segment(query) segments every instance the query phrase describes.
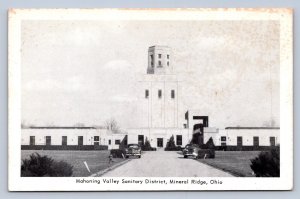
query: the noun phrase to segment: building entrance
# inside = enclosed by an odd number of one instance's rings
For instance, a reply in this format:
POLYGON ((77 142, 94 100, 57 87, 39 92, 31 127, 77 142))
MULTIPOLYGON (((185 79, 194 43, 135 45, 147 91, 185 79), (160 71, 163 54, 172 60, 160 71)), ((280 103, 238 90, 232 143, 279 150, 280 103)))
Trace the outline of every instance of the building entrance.
POLYGON ((157 147, 163 147, 163 138, 157 138, 157 147))

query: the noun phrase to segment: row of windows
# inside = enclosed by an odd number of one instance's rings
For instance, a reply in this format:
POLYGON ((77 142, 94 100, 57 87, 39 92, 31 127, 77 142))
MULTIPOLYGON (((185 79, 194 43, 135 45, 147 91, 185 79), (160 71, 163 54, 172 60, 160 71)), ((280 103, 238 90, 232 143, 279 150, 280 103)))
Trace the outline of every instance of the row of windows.
MULTIPOLYGON (((154 63, 153 55, 150 55, 151 60, 151 64, 152 68, 154 66, 153 62, 154 63)), ((158 66, 162 66, 162 64, 161 60, 158 60, 158 66)), ((162 54, 158 54, 158 59, 161 59, 162 58, 162 54)), ((169 60, 170 57, 171 56, 167 55, 167 59, 169 60)), ((167 60, 167 66, 169 66, 169 61, 168 62, 167 60)))
MULTIPOLYGON (((45 139, 46 145, 51 145, 51 136, 45 136, 45 139)), ((62 136, 62 144, 63 146, 68 144, 67 137, 68 136, 62 136)), ((94 145, 99 145, 100 143, 99 144, 100 137, 98 136, 94 136, 94 145)), ((78 141, 77 145, 83 145, 83 136, 78 136, 78 141)), ((35 136, 30 136, 30 145, 35 145, 35 136)), ((118 139, 116 141, 115 139, 115 144, 118 145, 122 142, 118 139)), ((108 143, 110 145, 111 145, 111 141, 109 138, 108 143)))
MULTIPOLYGON (((243 146, 243 138, 242 136, 238 136, 237 139, 237 146, 243 146)), ((258 136, 254 136, 253 139, 253 146, 259 146, 259 138, 258 136)), ((225 146, 227 145, 226 143, 227 137, 225 136, 221 136, 221 146, 225 146)), ((269 137, 270 146, 275 146, 276 144, 275 137, 269 137)))
MULTIPOLYGON (((159 59, 162 58, 162 54, 158 54, 158 57, 159 59)), ((170 57, 169 53, 168 55, 167 53, 167 59, 171 58, 170 57)), ((152 56, 152 55, 151 54, 151 56, 152 56)))
MULTIPOLYGON (((158 91, 158 98, 161 99, 162 97, 162 91, 160 88, 158 91)), ((147 88, 145 91, 145 98, 149 98, 149 91, 147 88)), ((175 90, 171 90, 171 98, 174 99, 175 97, 175 90)))

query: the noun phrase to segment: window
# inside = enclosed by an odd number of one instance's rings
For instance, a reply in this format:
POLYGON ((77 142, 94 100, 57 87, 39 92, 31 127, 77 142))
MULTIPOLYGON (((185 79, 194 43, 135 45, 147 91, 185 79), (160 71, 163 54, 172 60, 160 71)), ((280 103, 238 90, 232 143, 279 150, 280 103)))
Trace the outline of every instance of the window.
POLYGON ((167 59, 169 59, 169 57, 171 56, 167 55, 167 59))
POLYGON ((35 136, 30 136, 30 145, 35 145, 35 136))
POLYGON ((162 96, 162 90, 158 90, 158 98, 161 98, 162 96))
POLYGON ((158 54, 158 58, 161 58, 161 54, 158 54))
POLYGON ((175 90, 171 90, 171 98, 174 99, 175 97, 175 90))
POLYGON ((99 145, 99 136, 94 136, 94 145, 99 145))
POLYGON ((145 98, 149 98, 149 90, 145 90, 145 98))
POLYGON ((118 145, 120 145, 120 140, 118 138, 116 141, 115 139, 115 144, 118 145))
POLYGON ((62 144, 63 146, 67 145, 67 136, 62 136, 62 144))
POLYGON ((111 140, 109 138, 108 143, 110 146, 111 144, 111 140))
POLYGON ((270 137, 270 146, 275 146, 275 137, 270 137))
POLYGON ((46 145, 51 145, 51 136, 46 136, 46 145))
POLYGON ((144 145, 144 135, 138 135, 138 143, 140 146, 144 145))
POLYGON ((221 146, 226 146, 226 136, 221 136, 221 146))
POLYGON ((182 135, 176 135, 176 145, 182 145, 182 135))
POLYGON ((78 145, 81 145, 79 146, 83 145, 83 136, 78 136, 78 145))
POLYGON ((150 55, 150 60, 152 68, 153 66, 153 55, 150 55))
POLYGON ((158 66, 162 67, 160 66, 162 66, 162 62, 160 61, 158 61, 158 66))
POLYGON ((167 63, 167 66, 169 66, 169 60, 167 63))
POLYGON ((237 146, 242 146, 243 144, 243 140, 241 136, 238 136, 237 139, 237 146))
POLYGON ((253 146, 259 146, 259 137, 255 136, 254 138, 253 136, 253 146))

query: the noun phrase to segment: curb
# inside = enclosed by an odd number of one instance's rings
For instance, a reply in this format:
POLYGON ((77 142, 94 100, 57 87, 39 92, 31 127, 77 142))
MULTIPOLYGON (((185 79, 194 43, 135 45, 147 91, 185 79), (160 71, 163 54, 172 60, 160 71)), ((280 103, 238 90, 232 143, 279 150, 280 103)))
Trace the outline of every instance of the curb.
POLYGON ((108 168, 102 170, 89 176, 90 177, 100 177, 106 173, 117 168, 118 167, 130 161, 132 159, 128 159, 126 160, 125 160, 114 165, 108 168))

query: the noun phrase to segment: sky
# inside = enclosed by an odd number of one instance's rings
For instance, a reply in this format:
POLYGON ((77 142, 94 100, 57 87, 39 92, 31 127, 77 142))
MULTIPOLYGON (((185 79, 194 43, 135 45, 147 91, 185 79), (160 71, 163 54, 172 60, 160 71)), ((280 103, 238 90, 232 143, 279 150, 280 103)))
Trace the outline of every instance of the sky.
POLYGON ((129 128, 138 127, 137 108, 138 96, 136 87, 139 77, 146 73, 148 47, 155 45, 166 45, 172 49, 171 63, 177 76, 181 80, 178 97, 180 97, 179 112, 179 123, 183 122, 185 112, 190 109, 197 109, 210 117, 210 126, 222 128, 229 126, 279 126, 279 23, 275 21, 134 21, 22 21, 21 73, 22 77, 22 121, 25 125, 54 126, 71 126, 81 124, 88 126, 94 125, 101 126, 110 118, 114 118, 122 128, 129 128))

